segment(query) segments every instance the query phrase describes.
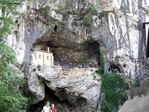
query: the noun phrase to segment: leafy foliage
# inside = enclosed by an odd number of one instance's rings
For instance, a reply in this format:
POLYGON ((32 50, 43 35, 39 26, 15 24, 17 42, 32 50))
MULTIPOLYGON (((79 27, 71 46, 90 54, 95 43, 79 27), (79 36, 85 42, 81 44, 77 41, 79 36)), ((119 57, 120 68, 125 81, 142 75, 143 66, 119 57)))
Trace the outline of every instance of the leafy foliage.
POLYGON ((93 15, 97 13, 97 11, 95 5, 91 4, 90 4, 87 9, 87 13, 89 13, 93 15))
POLYGON ((104 62, 105 64, 104 60, 104 56, 102 48, 101 50, 100 48, 99 55, 100 53, 99 58, 99 62, 98 63, 100 68, 99 68, 98 72, 100 75, 104 74, 104 62))
POLYGON ((85 26, 91 26, 92 22, 93 22, 92 15, 96 14, 97 12, 96 7, 92 4, 90 4, 87 8, 84 15, 83 20, 84 27, 85 26))
POLYGON ((15 54, 13 50, 5 44, 4 43, 0 43, 0 111, 3 112, 20 112, 25 107, 27 100, 23 95, 22 97, 22 92, 20 90, 21 86, 23 86, 24 80, 23 82, 23 77, 20 76, 18 72, 9 65, 15 61, 15 54))
POLYGON ((98 71, 99 75, 100 75, 102 80, 101 91, 101 112, 117 112, 119 108, 119 106, 123 104, 127 99, 127 95, 126 91, 128 88, 128 84, 125 80, 125 78, 118 74, 105 74, 104 67, 104 65, 105 63, 102 49, 100 49, 99 62, 99 67, 100 67, 98 71))
POLYGON ((102 89, 101 87, 102 92, 104 95, 103 94, 104 100, 103 99, 102 104, 101 108, 102 112, 117 112, 119 108, 119 106, 123 104, 127 99, 127 95, 125 91, 126 90, 128 89, 128 85, 125 81, 120 75, 116 74, 113 74, 109 75, 104 75, 102 78, 102 89))
POLYGON ((99 15, 100 20, 102 17, 107 17, 109 12, 111 11, 102 11, 99 15))
POLYGON ((83 19, 83 24, 86 26, 91 26, 92 22, 92 16, 89 14, 88 14, 84 16, 83 19))
MULTIPOLYGON (((25 97, 23 97, 21 93, 18 91, 13 91, 13 93, 11 92, 10 91, 8 87, 8 86, 5 85, 7 84, 2 81, 0 81, 0 111, 3 112, 21 112, 25 106, 26 105, 26 101, 27 101, 25 97)), ((12 89, 11 90, 12 92, 12 89)))
POLYGON ((3 75, 3 76, 7 74, 6 73, 10 72, 9 71, 9 64, 14 62, 15 60, 15 54, 12 49, 5 44, 4 43, 0 43, 0 76, 3 75))
POLYGON ((1 37, 7 34, 11 33, 11 30, 14 24, 13 20, 12 19, 13 15, 17 14, 16 8, 17 10, 17 5, 21 3, 21 0, 0 0, 0 9, 2 12, 1 16, 0 17, 0 37, 1 37))
MULTIPOLYGON (((15 61, 15 54, 13 50, 8 46, 1 41, 0 44, 0 112, 23 112, 24 108, 25 110, 27 99, 22 95, 21 88, 22 88, 24 83, 23 78, 17 70, 12 67, 12 65, 15 61)), ((0 17, 0 38, 1 38, 10 33, 11 33, 11 30, 14 24, 12 19, 14 16, 12 15, 16 14, 16 10, 18 3, 19 5, 21 1, 19 0, 0 0, 0 9, 2 13, 0 17)))

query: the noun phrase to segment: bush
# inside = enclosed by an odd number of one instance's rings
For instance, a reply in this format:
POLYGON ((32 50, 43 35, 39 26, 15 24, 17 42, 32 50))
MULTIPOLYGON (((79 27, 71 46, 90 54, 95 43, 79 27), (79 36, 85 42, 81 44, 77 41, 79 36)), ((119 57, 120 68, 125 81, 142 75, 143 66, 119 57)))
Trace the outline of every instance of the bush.
POLYGON ((25 106, 27 103, 27 98, 25 98, 22 94, 21 90, 20 89, 23 85, 24 84, 23 77, 22 77, 19 75, 18 75, 17 71, 13 69, 10 65, 11 64, 15 61, 15 54, 13 50, 5 44, 4 43, 0 43, 0 80, 1 78, 0 83, 0 112, 19 112, 23 111, 26 106, 25 106))
POLYGON ((128 89, 128 85, 125 81, 120 75, 116 74, 109 74, 111 75, 106 74, 108 75, 103 75, 102 78, 101 93, 102 91, 102 99, 101 112, 117 112, 119 108, 120 104, 121 105, 128 99, 127 96, 126 90, 128 89))
POLYGON ((89 14, 88 14, 84 16, 83 19, 83 24, 86 26, 91 26, 92 22, 92 16, 89 14))
POLYGON ((97 11, 95 5, 91 4, 90 4, 87 9, 87 13, 93 14, 92 15, 97 13, 97 11))
POLYGON ((2 0, 0 1, 1 11, 2 13, 0 19, 1 25, 0 30, 0 112, 23 112, 26 106, 25 105, 27 104, 27 100, 23 95, 23 94, 20 90, 24 83, 23 79, 24 78, 20 76, 17 71, 12 68, 12 65, 15 61, 15 54, 13 50, 3 42, 1 42, 2 39, 3 41, 3 38, 12 32, 12 28, 14 24, 13 20, 14 16, 15 15, 20 12, 17 12, 17 6, 23 1, 17 0, 2 0))
POLYGON ((104 64, 105 64, 103 51, 104 50, 100 49, 99 54, 99 63, 98 61, 99 67, 100 67, 98 71, 100 72, 97 72, 101 75, 104 74, 104 64))
POLYGON ((99 15, 100 20, 102 17, 107 17, 109 12, 110 11, 102 11, 99 15))
POLYGON ((20 112, 24 110, 25 110, 26 105, 27 103, 27 99, 23 96, 22 95, 18 90, 17 92, 15 88, 15 90, 9 89, 11 88, 6 86, 6 85, 7 84, 2 81, 0 81, 0 111, 3 112, 20 112))
POLYGON ((87 8, 84 14, 83 13, 84 17, 83 18, 83 22, 84 26, 88 26, 87 27, 91 26, 91 25, 93 22, 92 15, 93 15, 97 13, 96 7, 92 4, 90 4, 87 8))

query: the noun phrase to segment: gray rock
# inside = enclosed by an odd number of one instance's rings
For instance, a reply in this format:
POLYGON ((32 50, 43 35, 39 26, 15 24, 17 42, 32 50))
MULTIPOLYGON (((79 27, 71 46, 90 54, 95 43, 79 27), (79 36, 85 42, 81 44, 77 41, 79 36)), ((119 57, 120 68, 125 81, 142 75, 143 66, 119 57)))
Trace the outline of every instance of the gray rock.
POLYGON ((136 97, 133 99, 126 101, 124 105, 122 106, 118 112, 148 112, 149 110, 149 96, 144 96, 140 97, 136 97))
POLYGON ((51 1, 47 2, 46 0, 40 0, 32 2, 32 8, 40 10, 37 15, 29 14, 29 12, 34 12, 27 9, 27 3, 25 2, 21 10, 23 12, 26 14, 25 19, 21 18, 19 22, 20 24, 18 36, 13 35, 15 34, 9 35, 12 37, 8 39, 9 45, 13 47, 16 52, 17 56, 17 60, 19 64, 24 64, 29 65, 30 61, 31 61, 30 57, 32 53, 30 50, 35 42, 48 42, 48 44, 52 49, 55 55, 55 60, 67 63, 93 63, 97 62, 97 54, 95 53, 99 47, 91 49, 90 53, 90 46, 88 46, 89 43, 96 42, 103 48, 105 59, 106 65, 105 67, 107 71, 109 66, 111 62, 120 66, 125 74, 134 76, 138 72, 139 68, 142 63, 140 60, 143 60, 143 57, 145 57, 145 41, 144 34, 142 31, 144 22, 148 22, 148 10, 149 2, 146 0, 138 1, 134 0, 130 1, 126 0, 117 0, 113 1, 109 0, 87 0, 83 1, 77 0, 55 0, 55 2, 51 1), (90 5, 91 4, 94 6, 98 14, 92 14, 92 22, 90 26, 85 26, 83 22, 84 18, 83 14, 84 14, 90 5), (55 32, 54 27, 57 26, 57 30, 55 32), (31 21, 29 16, 33 17, 31 21), (43 6, 43 8, 40 7, 43 6))
POLYGON ((28 77, 28 86, 29 90, 33 95, 33 102, 31 103, 35 103, 35 104, 39 102, 40 101, 42 101, 45 97, 45 88, 43 83, 42 80, 39 80, 39 77, 38 77, 36 72, 35 71, 31 71, 29 76, 28 77))
MULTIPOLYGON (((44 85, 38 82, 44 82, 62 102, 67 100, 69 104, 74 105, 81 105, 80 103, 81 101, 83 106, 83 104, 89 106, 87 107, 94 110, 97 108, 99 99, 101 82, 99 82, 96 80, 94 80, 95 71, 91 69, 94 69, 92 68, 88 69, 84 68, 74 68, 68 69, 67 74, 66 71, 61 69, 62 68, 58 66, 52 67, 54 68, 47 67, 43 66, 45 67, 41 67, 41 70, 37 69, 36 70, 31 72, 31 74, 29 78, 29 88, 34 95, 37 96, 35 101, 37 102, 43 100, 45 92, 44 89, 44 85), (65 71, 65 75, 64 73, 65 71)), ((32 68, 35 69, 35 67, 32 68)))

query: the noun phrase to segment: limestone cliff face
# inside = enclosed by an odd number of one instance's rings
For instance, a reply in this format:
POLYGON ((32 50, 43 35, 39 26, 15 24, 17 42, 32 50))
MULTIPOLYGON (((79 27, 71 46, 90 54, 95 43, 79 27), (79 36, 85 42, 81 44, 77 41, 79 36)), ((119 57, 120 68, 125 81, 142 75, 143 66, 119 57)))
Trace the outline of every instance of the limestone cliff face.
MULTIPOLYGON (((142 68, 146 53, 146 40, 143 25, 144 22, 149 22, 149 0, 53 0, 30 0, 30 2, 26 1, 24 1, 20 9, 22 16, 18 18, 15 34, 9 35, 10 38, 7 39, 8 44, 13 47, 16 52, 17 56, 17 62, 20 67, 25 73, 28 77, 29 88, 36 97, 37 99, 34 101, 39 102, 45 98, 45 88, 47 85, 51 89, 56 93, 57 93, 57 89, 52 89, 53 83, 55 88, 59 87, 59 83, 63 85, 62 89, 64 91, 66 87, 65 86, 69 87, 71 91, 67 92, 69 96, 67 100, 70 104, 72 97, 76 102, 77 98, 82 97, 86 99, 89 104, 96 106, 94 109, 98 106, 99 96, 100 92, 100 88, 98 84, 91 86, 93 88, 85 88, 85 92, 80 97, 75 97, 75 93, 71 98, 71 92, 76 92, 75 88, 75 84, 69 81, 70 79, 73 80, 73 77, 68 77, 64 79, 60 78, 54 82, 51 81, 51 84, 48 84, 46 79, 49 75, 42 77, 42 72, 41 75, 29 72, 32 62, 32 49, 35 44, 44 44, 50 48, 54 55, 55 60, 55 64, 69 66, 73 64, 73 66, 78 65, 84 66, 87 68, 89 64, 96 66, 98 61, 99 55, 99 49, 102 48, 104 53, 105 61, 105 68, 107 72, 116 71, 113 69, 118 69, 119 72, 135 77, 135 75, 142 74, 142 72, 139 72, 142 68), (91 104, 91 98, 93 94, 90 95, 90 90, 95 87, 96 93, 96 97, 94 104, 91 104), (39 78, 42 78, 42 81, 46 82, 46 86, 42 83, 41 85, 39 78), (67 82, 67 86, 60 83, 67 82), (87 98, 86 95, 86 91, 87 93, 87 98), (70 87, 68 86, 73 85, 70 87)), ((98 81, 90 74, 91 79, 89 84, 91 84, 98 81)), ((84 77, 88 80, 88 76, 80 76, 82 77, 77 77, 75 81, 80 83, 79 78, 84 77)), ((88 83, 83 83, 83 87, 86 87, 88 83)), ((56 96, 60 98, 61 94, 55 94, 56 96)), ((79 94, 82 91, 77 91, 79 94)))
POLYGON ((58 61, 68 63, 97 63, 98 51, 99 46, 103 49, 106 60, 106 65, 105 67, 107 71, 111 63, 118 65, 122 73, 123 71, 126 75, 130 75, 134 76, 138 71, 142 61, 145 56, 145 37, 143 33, 143 23, 149 21, 149 1, 145 0, 55 0, 54 2, 51 0, 36 0, 31 3, 25 2, 22 7, 24 15, 19 20, 20 27, 17 36, 12 36, 11 41, 9 37, 9 44, 16 50, 17 54, 18 63, 28 65, 30 61, 31 55, 31 50, 33 43, 38 42, 46 42, 47 45, 50 46, 55 56, 55 60, 58 61))

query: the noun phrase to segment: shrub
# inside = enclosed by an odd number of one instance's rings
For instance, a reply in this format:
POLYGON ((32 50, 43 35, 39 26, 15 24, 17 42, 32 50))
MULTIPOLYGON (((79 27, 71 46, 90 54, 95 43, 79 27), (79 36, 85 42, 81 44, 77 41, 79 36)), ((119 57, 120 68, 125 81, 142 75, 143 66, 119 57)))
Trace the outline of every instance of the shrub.
POLYGON ((18 72, 12 68, 12 65, 15 61, 15 54, 13 50, 3 42, 1 42, 1 40, 3 40, 2 36, 3 37, 11 33, 14 23, 12 18, 19 12, 15 12, 17 11, 17 6, 22 2, 19 0, 2 0, 0 1, 1 11, 2 13, 0 19, 1 25, 0 30, 0 112, 23 112, 26 106, 25 106, 27 103, 27 99, 21 94, 23 94, 20 89, 23 85, 23 77, 20 76, 22 75, 18 75, 18 72))
POLYGON ((88 14, 84 16, 83 19, 83 24, 86 26, 91 26, 92 22, 92 16, 89 14, 88 14))
POLYGON ((83 20, 83 22, 84 26, 88 26, 87 27, 91 26, 92 22, 93 22, 92 15, 96 14, 97 12, 96 7, 92 4, 90 4, 87 8, 84 14, 82 15, 84 15, 83 20))
POLYGON ((104 64, 105 64, 103 50, 101 48, 99 51, 99 62, 98 63, 100 68, 99 68, 98 72, 100 75, 104 74, 104 64))
POLYGON ((25 105, 27 104, 27 100, 22 94, 20 87, 22 87, 24 83, 23 79, 24 78, 19 75, 18 75, 17 71, 13 69, 10 65, 11 64, 15 61, 15 54, 13 50, 5 44, 4 43, 0 43, 0 80, 1 78, 0 83, 0 112, 19 112, 23 110, 26 106, 25 105))
POLYGON ((110 11, 102 11, 99 15, 100 20, 102 17, 107 17, 109 12, 110 11))
POLYGON ((128 89, 128 85, 125 81, 120 75, 116 74, 109 74, 111 75, 105 74, 107 75, 103 75, 102 78, 102 86, 101 84, 102 98, 103 98, 101 102, 102 102, 101 108, 101 112, 117 112, 119 108, 120 104, 121 105, 128 99, 127 96, 126 90, 128 89))
POLYGON ((95 5, 91 4, 90 4, 87 9, 87 13, 93 14, 92 15, 97 13, 97 11, 95 5))

